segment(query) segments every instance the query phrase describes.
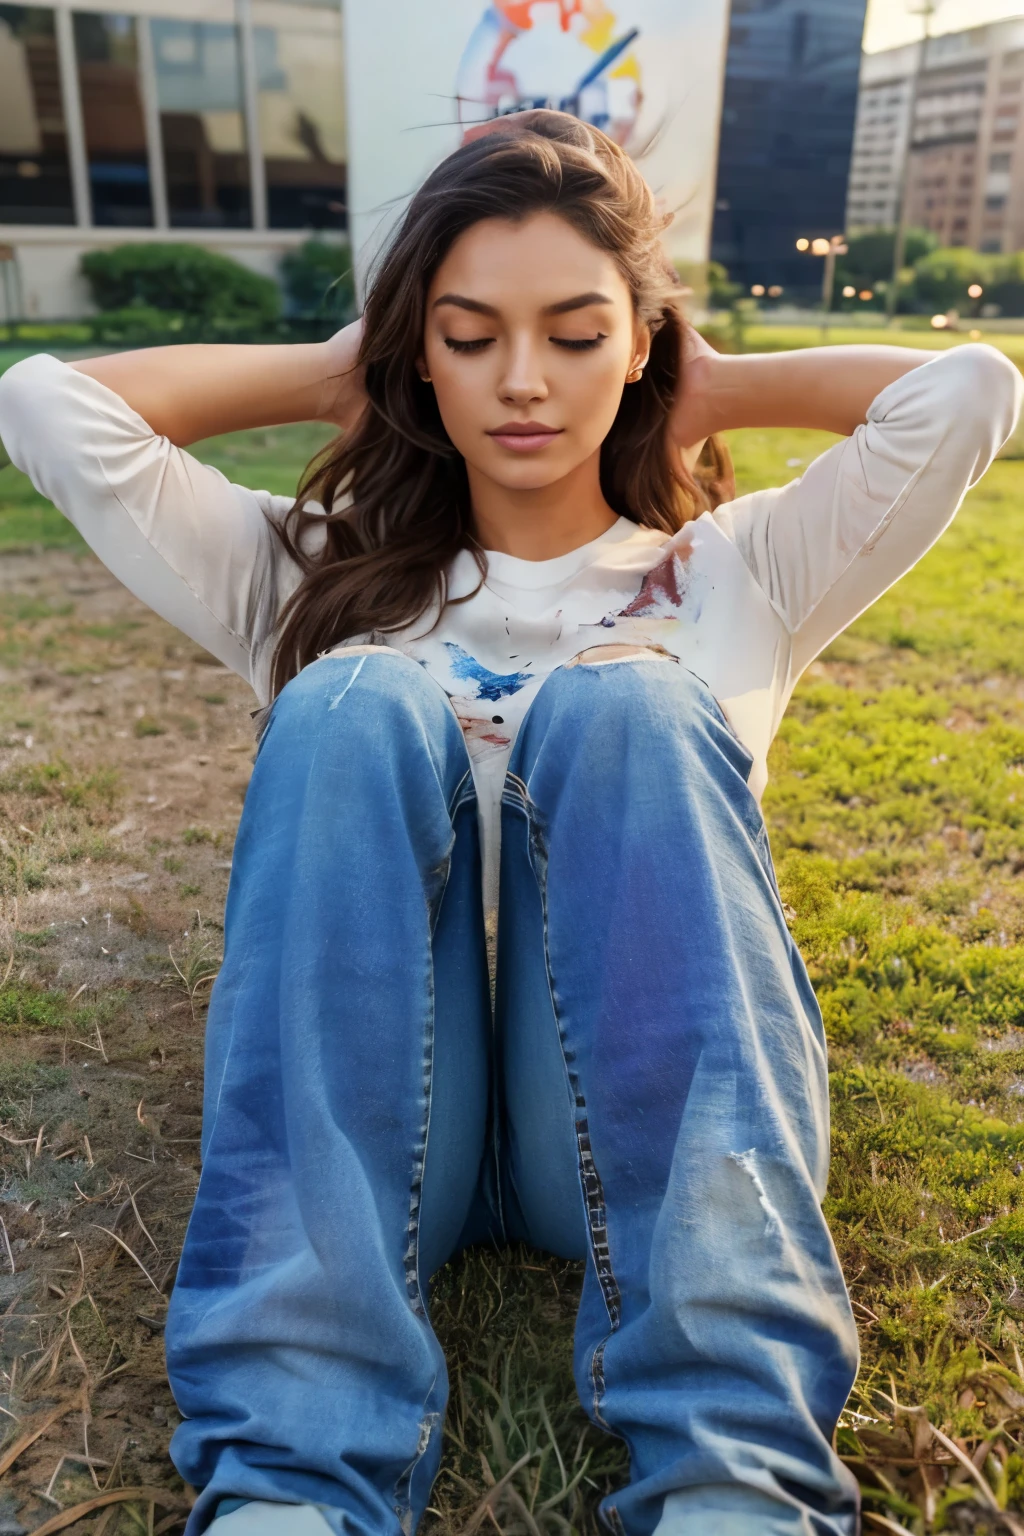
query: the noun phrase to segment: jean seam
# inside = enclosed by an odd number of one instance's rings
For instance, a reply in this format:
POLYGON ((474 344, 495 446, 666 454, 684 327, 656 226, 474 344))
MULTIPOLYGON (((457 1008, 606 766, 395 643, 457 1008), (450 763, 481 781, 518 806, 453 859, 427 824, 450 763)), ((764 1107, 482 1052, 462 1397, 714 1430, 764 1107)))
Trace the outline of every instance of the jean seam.
POLYGON ((618 1330, 621 1320, 621 1292, 612 1266, 607 1226, 607 1208, 603 1188, 593 1155, 586 1103, 576 1068, 576 1054, 567 1041, 556 1001, 548 941, 547 852, 540 816, 524 782, 515 775, 509 773, 506 783, 515 796, 509 801, 524 812, 527 824, 529 857, 541 900, 545 961, 552 1012, 573 1101, 579 1177, 586 1215, 591 1257, 609 1321, 609 1332, 598 1343, 591 1358, 590 1373, 593 1418, 604 1427, 610 1429, 599 1410, 606 1388, 603 1366, 604 1352, 609 1338, 618 1330))
MULTIPOLYGON (((403 1260, 405 1284, 410 1310, 430 1328, 419 1270, 419 1230, 424 1172, 429 1143, 432 1106, 433 1062, 436 1020, 435 1016, 436 1002, 433 962, 433 931, 450 878, 452 846, 450 844, 445 862, 444 877, 433 903, 434 912, 430 925, 431 934, 430 969, 428 985, 429 1024, 425 1032, 422 1080, 425 1102, 422 1136, 414 1157, 407 1230, 407 1244, 403 1260)), ((411 1483, 417 1466, 429 1447, 431 1436, 441 1418, 437 1413, 425 1413, 420 1423, 420 1436, 416 1453, 396 1480, 392 1495, 392 1504, 405 1536, 412 1536, 411 1483)), ((467 773, 454 792, 452 814, 469 797, 462 792, 471 773, 467 773)), ((437 1379, 435 1374, 426 1395, 424 1407, 434 1393, 437 1379)))
MULTIPOLYGON (((434 1431, 441 1423, 441 1415, 436 1412, 425 1414, 420 1426, 420 1436, 415 1455, 396 1480, 392 1498, 393 1507, 404 1536, 412 1536, 411 1482, 417 1467, 428 1448, 434 1431)), ((435 1376, 428 1397, 432 1394, 437 1381, 435 1376)))
POLYGON ((467 768, 462 778, 457 785, 447 809, 450 821, 453 821, 458 810, 471 799, 475 799, 475 787, 471 768, 467 768))

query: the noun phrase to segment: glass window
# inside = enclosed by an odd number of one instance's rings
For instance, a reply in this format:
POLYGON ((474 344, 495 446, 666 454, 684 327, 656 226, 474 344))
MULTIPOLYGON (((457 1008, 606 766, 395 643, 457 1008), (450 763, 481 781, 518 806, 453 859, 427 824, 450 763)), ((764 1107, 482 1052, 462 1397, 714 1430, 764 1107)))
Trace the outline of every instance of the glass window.
POLYGON ((0 221, 7 223, 48 224, 74 224, 74 216, 53 10, 5 3, 0 6, 0 221))
POLYGON ((247 227, 252 223, 238 28, 231 24, 154 19, 151 23, 170 222, 175 227, 247 227))
POLYGON ((268 222, 274 228, 344 229, 346 222, 346 132, 340 7, 329 9, 274 0, 255 0, 253 10, 259 130, 267 184, 268 222))
POLYGON ((73 21, 93 215, 95 225, 147 226, 153 223, 144 119, 139 74, 135 17, 108 13, 74 13, 73 21))

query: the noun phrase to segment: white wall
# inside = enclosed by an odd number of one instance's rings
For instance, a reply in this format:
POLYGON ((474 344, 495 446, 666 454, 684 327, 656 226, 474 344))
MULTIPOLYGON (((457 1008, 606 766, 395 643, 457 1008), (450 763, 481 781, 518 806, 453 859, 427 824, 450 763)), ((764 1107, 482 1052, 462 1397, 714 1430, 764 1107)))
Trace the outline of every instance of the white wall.
MULTIPOLYGON (((276 278, 281 255, 308 238, 308 232, 204 232, 137 230, 130 229, 85 231, 71 227, 47 227, 5 226, 0 229, 0 240, 14 248, 22 296, 22 317, 28 320, 64 319, 93 312, 88 287, 79 272, 80 258, 85 251, 137 241, 188 241, 224 253, 261 274, 276 278)), ((0 296, 0 319, 6 318, 0 296)))
MULTIPOLYGON (((436 162, 459 145, 462 133, 456 91, 462 64, 464 86, 467 79, 465 53, 475 33, 482 53, 490 44, 480 31, 488 0, 450 0, 429 7, 420 0, 390 0, 384 9, 377 0, 345 0, 350 226, 360 279, 364 279, 368 262, 419 182, 436 162)), ((637 26, 640 34, 631 49, 642 88, 642 105, 626 147, 635 149, 657 134, 651 151, 637 161, 666 208, 677 212, 666 241, 673 256, 699 261, 707 258, 714 194, 729 0, 583 0, 583 10, 614 38, 637 26)), ((534 57, 522 76, 557 85, 562 64, 575 80, 569 40, 560 43, 550 23, 559 3, 535 3, 535 35, 516 42, 523 59, 532 43, 534 57), (551 40, 546 62, 535 43, 544 36, 551 40)), ((567 11, 574 0, 560 0, 567 11)))

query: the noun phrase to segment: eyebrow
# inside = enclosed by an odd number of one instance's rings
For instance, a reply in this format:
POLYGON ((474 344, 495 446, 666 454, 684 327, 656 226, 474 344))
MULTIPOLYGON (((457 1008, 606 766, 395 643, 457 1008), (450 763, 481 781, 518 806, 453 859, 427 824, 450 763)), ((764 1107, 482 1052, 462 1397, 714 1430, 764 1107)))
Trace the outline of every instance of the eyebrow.
MULTIPOLYGON (((597 291, 590 291, 567 299, 545 307, 543 311, 544 315, 559 315, 597 304, 611 305, 612 300, 606 295, 597 291)), ((432 308, 449 305, 472 312, 497 318, 498 310, 492 306, 455 293, 445 293, 433 302, 432 308)))

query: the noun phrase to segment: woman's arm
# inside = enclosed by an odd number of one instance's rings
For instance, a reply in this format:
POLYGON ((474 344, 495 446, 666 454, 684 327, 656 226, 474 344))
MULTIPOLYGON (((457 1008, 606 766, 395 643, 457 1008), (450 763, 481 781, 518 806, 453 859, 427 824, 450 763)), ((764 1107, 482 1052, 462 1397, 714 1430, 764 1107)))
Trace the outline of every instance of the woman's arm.
POLYGON ((870 405, 889 384, 940 354, 914 348, 878 345, 829 346, 777 354, 723 355, 715 353, 692 327, 688 327, 682 392, 673 413, 672 430, 676 441, 684 448, 715 433, 745 427, 813 427, 849 437, 866 418, 870 405))
POLYGON ((242 429, 309 420, 332 421, 345 428, 357 419, 364 402, 357 362, 363 322, 357 321, 323 343, 280 345, 186 345, 139 349, 76 362, 72 367, 106 386, 142 417, 154 433, 181 447, 210 436, 242 429))
MULTIPOLYGON (((1024 392, 1024 380, 1011 362, 993 347, 971 344, 949 348, 890 382, 868 404, 865 421, 812 462, 800 477, 783 486, 754 492, 716 510, 717 525, 729 536, 791 635, 791 681, 840 632, 924 555, 949 523, 967 491, 980 478, 1014 429, 1024 392)), ((822 426, 829 419, 807 406, 802 421, 822 426)), ((769 404, 757 420, 777 419, 769 404)), ((876 350, 835 348, 836 353, 876 350)))

